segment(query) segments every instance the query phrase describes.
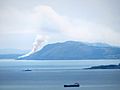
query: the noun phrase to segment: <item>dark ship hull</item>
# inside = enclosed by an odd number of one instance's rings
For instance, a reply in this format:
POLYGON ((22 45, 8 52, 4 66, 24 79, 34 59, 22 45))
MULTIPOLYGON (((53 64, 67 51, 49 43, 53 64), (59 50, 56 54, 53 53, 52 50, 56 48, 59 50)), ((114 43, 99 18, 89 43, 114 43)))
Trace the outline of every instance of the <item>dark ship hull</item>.
POLYGON ((77 84, 72 84, 74 85, 64 85, 64 87, 79 87, 81 85, 77 84))

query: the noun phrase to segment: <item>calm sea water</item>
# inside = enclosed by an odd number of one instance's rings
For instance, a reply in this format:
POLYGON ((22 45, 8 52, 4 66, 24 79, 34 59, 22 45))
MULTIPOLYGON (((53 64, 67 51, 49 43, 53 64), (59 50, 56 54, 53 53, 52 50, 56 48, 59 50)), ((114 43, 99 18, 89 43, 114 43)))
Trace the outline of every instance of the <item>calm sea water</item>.
POLYGON ((120 70, 109 70, 111 69, 105 70, 85 70, 81 69, 84 68, 96 65, 116 64, 120 63, 120 60, 67 60, 63 61, 59 60, 39 60, 41 61, 33 60, 23 60, 25 61, 17 60, 0 60, 0 90, 119 90, 120 88, 120 70), (80 87, 76 88, 63 88, 64 84, 75 84, 73 83, 78 82, 80 83, 80 87), (28 72, 23 71, 26 69, 32 69, 32 71, 28 72))

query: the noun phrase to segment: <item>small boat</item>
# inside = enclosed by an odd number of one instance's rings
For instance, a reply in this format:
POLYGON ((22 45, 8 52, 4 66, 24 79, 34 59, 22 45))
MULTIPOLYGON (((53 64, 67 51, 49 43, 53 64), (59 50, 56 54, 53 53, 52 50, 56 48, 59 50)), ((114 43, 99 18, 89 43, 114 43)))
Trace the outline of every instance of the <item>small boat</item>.
POLYGON ((74 83, 76 84, 68 85, 64 85, 64 87, 79 87, 80 86, 79 83, 74 83))
POLYGON ((26 69, 23 71, 33 71, 30 69, 26 69))

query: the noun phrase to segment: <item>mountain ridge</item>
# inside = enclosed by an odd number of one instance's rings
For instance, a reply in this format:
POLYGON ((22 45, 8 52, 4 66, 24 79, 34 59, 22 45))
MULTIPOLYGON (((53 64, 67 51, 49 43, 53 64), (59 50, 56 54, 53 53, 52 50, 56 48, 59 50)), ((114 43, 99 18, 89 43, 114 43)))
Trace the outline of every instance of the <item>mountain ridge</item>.
POLYGON ((68 41, 60 43, 49 44, 45 46, 40 50, 34 53, 29 56, 21 58, 20 59, 37 60, 72 60, 77 59, 75 60, 86 59, 120 59, 120 47, 115 47, 107 44, 101 43, 96 43, 98 44, 92 43, 86 43, 75 41, 68 41))

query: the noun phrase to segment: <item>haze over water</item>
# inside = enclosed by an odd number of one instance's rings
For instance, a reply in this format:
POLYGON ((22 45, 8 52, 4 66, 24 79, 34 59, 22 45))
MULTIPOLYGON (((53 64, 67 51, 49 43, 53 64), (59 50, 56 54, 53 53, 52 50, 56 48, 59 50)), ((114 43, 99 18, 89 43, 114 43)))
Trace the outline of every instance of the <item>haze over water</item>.
POLYGON ((79 60, 67 60, 63 61, 57 60, 43 60, 45 61, 39 60, 41 61, 33 60, 27 60, 23 61, 15 60, 1 60, 0 63, 0 90, 64 90, 68 89, 73 90, 118 90, 120 87, 120 70, 109 69, 105 70, 101 69, 102 70, 83 70, 82 68, 88 67, 96 65, 116 64, 120 63, 120 60, 85 60, 87 61, 79 60), (73 84, 77 82, 80 83, 80 87, 76 88, 63 88, 64 84, 73 84), (27 72, 23 71, 26 69, 31 69, 32 71, 27 72))
MULTIPOLYGON (((21 57, 28 56, 41 49, 46 45, 53 43, 68 41, 77 41, 89 43, 99 43, 97 42, 109 44, 112 46, 116 46, 120 47, 120 4, 120 0, 0 0, 0 50, 6 51, 8 52, 1 55, 3 59, 10 56, 3 57, 6 54, 10 54, 11 57, 12 52, 7 49, 21 49, 17 52, 22 53, 20 50, 28 50, 31 51, 21 57)), ((116 69, 109 69, 103 70, 104 69, 89 70, 85 70, 81 68, 87 68, 93 66, 100 65, 119 64, 120 60, 14 60, 6 59, 4 60, 0 60, 0 90, 116 90, 120 89, 120 70, 116 69), (80 83, 80 87, 76 88, 64 88, 63 86, 66 84, 73 84, 77 82, 80 83), (33 71, 26 71, 24 70, 29 69, 33 71)), ((111 52, 110 56, 117 58, 116 55, 120 55, 118 51, 114 51, 115 56, 111 55, 114 52, 107 50, 104 52, 111 52)), ((99 53, 92 52, 95 56, 99 53)), ((14 54, 17 54, 16 50, 14 54)), ((97 48, 100 52, 102 51, 97 48)), ((52 51, 51 53, 55 54, 52 51)), ((90 47, 88 51, 89 53, 90 47)), ((74 50, 70 50, 71 52, 74 50)), ((70 56, 73 54, 69 55, 70 56)), ((92 54, 87 54, 90 55, 92 54)))

